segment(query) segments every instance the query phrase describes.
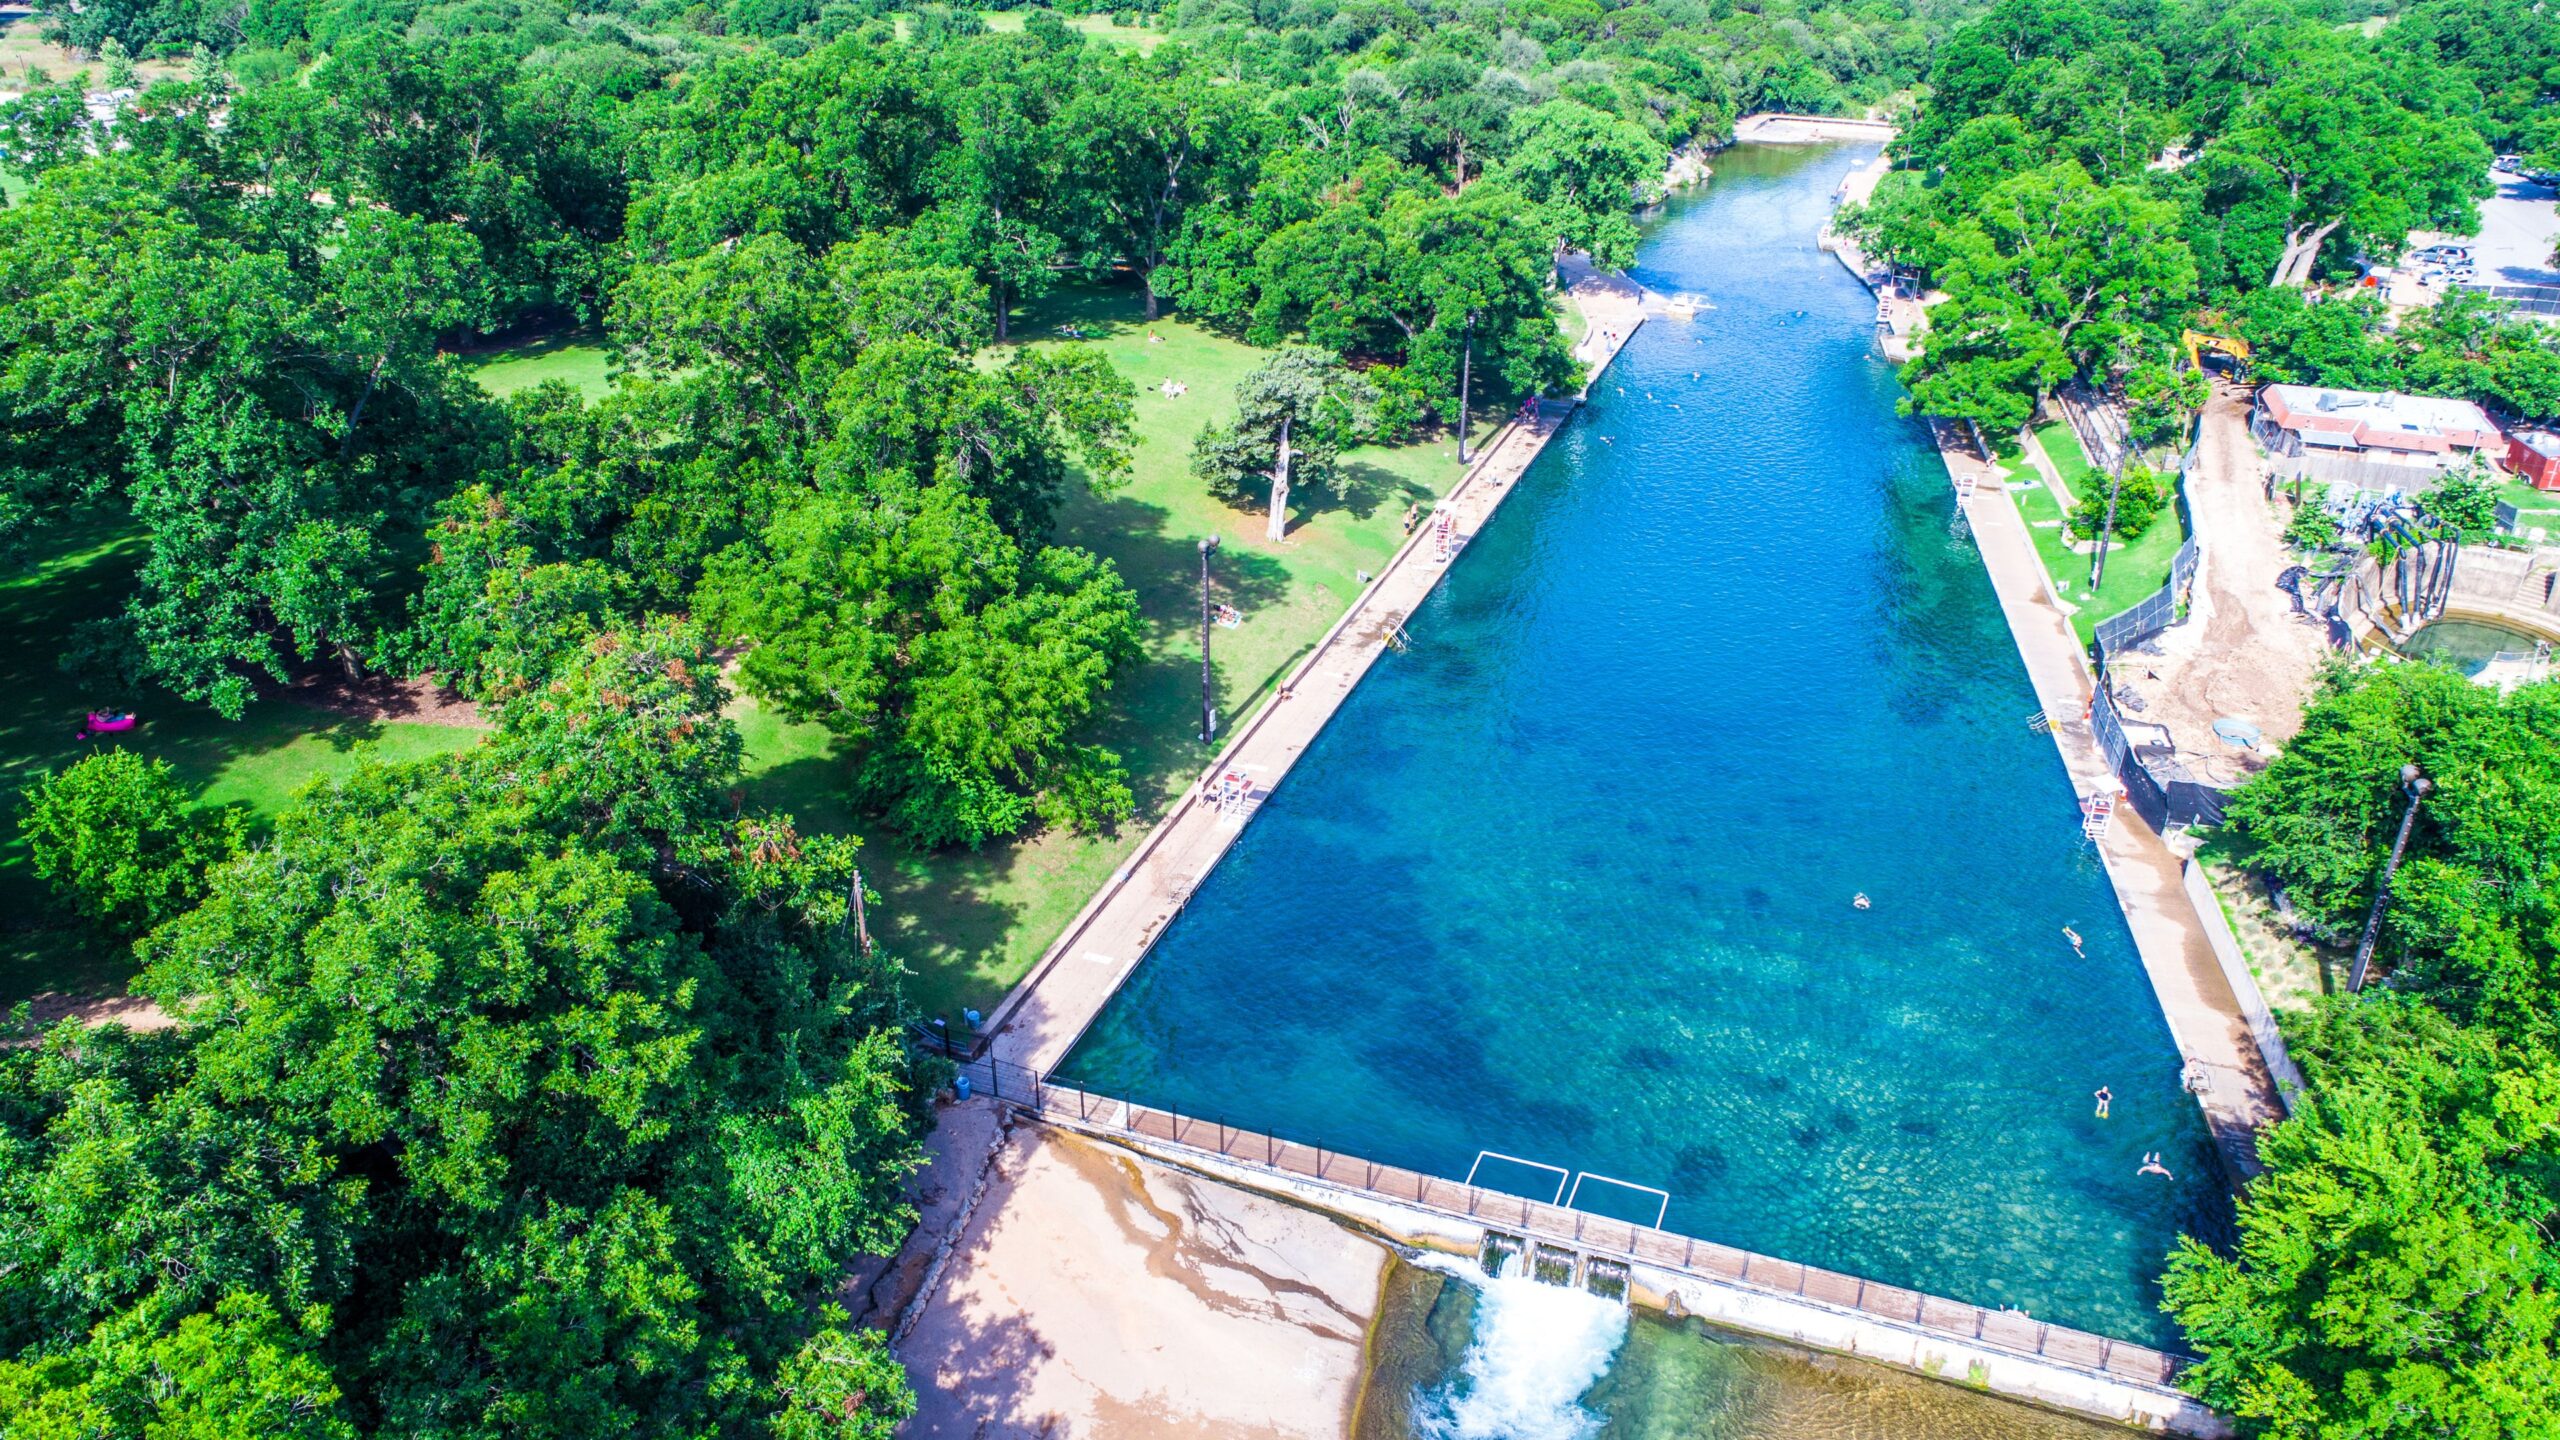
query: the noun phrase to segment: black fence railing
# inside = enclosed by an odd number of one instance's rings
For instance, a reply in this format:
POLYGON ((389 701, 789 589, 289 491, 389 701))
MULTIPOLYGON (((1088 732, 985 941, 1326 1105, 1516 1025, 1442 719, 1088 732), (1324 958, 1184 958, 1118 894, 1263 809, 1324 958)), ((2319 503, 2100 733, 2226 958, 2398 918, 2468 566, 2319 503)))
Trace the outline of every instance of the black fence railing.
POLYGON ((2157 741, 2138 741, 2131 734, 2110 693, 2110 678, 2103 655, 2097 669, 2090 716, 2092 732, 2137 813, 2158 832, 2173 826, 2199 826, 2220 823, 2229 792, 2196 779, 2178 760, 2164 730, 2157 741))
POLYGON ((2102 656, 2129 649, 2169 628, 2178 618, 2194 580, 2200 552, 2196 538, 2191 534, 2176 552, 2167 581, 2159 590, 2093 627, 2094 643, 2102 656))

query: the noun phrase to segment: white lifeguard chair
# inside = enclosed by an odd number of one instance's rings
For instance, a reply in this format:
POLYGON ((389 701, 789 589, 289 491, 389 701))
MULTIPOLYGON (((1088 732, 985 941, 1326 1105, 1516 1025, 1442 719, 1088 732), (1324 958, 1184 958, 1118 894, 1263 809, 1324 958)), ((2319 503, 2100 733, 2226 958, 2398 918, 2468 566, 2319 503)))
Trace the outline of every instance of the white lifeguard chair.
POLYGON ((2084 838, 2093 843, 2102 841, 2120 797, 2118 793, 2104 793, 2085 798, 2082 803, 2084 838))

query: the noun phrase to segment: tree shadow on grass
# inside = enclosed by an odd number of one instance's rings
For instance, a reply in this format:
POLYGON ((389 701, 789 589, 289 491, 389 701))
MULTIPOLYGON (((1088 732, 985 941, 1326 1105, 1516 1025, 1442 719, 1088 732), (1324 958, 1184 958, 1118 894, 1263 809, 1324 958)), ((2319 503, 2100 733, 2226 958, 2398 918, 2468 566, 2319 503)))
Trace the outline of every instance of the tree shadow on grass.
POLYGON ((881 898, 868 917, 872 935, 912 971, 909 993, 924 1013, 954 1015, 961 1003, 988 1004, 1003 986, 978 979, 1001 968, 1007 939, 1020 923, 1020 907, 994 893, 1012 865, 1015 842, 994 843, 975 853, 958 847, 943 851, 922 851, 887 833, 878 817, 857 813, 848 802, 849 763, 831 752, 786 762, 746 778, 739 787, 747 807, 767 813, 788 813, 803 834, 857 835, 864 841, 858 859, 866 886, 881 898))
POLYGON ((1384 505, 1427 504, 1435 498, 1430 488, 1367 461, 1351 460, 1338 466, 1332 483, 1321 487, 1307 487, 1293 491, 1292 498, 1297 524, 1310 523, 1323 514, 1339 512, 1366 521, 1384 505))
POLYGON ((1099 339, 1123 334, 1146 324, 1143 314, 1143 298, 1134 281, 1108 283, 1070 282, 1031 302, 1014 307, 1009 326, 1008 342, 1072 338, 1099 339))
MULTIPOLYGON (((1199 537, 1165 533, 1168 512, 1164 508, 1124 496, 1083 498, 1060 539, 1089 548, 1111 559, 1136 593, 1155 644, 1198 625, 1199 537)), ((1286 599, 1290 579, 1287 567, 1277 558, 1237 546, 1223 546, 1210 561, 1212 599, 1248 614, 1286 599)))

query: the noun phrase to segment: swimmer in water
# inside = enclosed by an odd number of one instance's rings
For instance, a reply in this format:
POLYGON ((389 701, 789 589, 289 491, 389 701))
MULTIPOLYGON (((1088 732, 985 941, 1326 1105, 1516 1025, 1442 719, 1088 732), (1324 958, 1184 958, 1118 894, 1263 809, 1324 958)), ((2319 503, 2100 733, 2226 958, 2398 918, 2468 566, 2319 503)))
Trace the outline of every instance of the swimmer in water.
POLYGON ((2175 1176, 2160 1163, 2160 1155, 2156 1152, 2149 1152, 2144 1157, 2144 1162, 2137 1170, 2138 1175, 2156 1174, 2162 1177, 2174 1180, 2175 1176))
POLYGON ((2094 1098, 2096 1103, 2095 1118, 2108 1119, 2112 1097, 2110 1089, 2103 1085, 2094 1092, 2094 1098))
POLYGON ((2062 933, 2074 950, 2077 957, 2085 959, 2084 941, 2071 926, 2065 925, 2062 929, 2062 933))
POLYGON ((1853 897, 1852 903, 1854 908, 1862 911, 1871 908, 1871 900, 1862 892, 1858 892, 1853 897))

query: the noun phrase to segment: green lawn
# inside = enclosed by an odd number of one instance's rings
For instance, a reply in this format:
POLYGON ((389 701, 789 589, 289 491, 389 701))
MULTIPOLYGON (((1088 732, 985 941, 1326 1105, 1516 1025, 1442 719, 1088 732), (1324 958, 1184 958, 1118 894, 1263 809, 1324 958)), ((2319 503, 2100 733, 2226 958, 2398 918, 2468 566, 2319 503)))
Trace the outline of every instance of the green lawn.
POLYGON ((2097 474, 2087 460, 2076 434, 2067 422, 2057 421, 2038 429, 2035 433, 2040 444, 2065 486, 2076 499, 2090 493, 2097 474))
POLYGON ((2560 492, 2538 491, 2523 477, 2510 473, 2498 491, 2496 499, 2515 507, 2519 513, 2518 528, 2521 532, 2537 526, 2560 535, 2560 492))
MULTIPOLYGON (((1444 491, 1461 473, 1447 442, 1353 452, 1341 494, 1301 492, 1288 540, 1276 548, 1263 539, 1263 517, 1215 502, 1188 471, 1189 445, 1203 423, 1231 412, 1233 386, 1258 360, 1251 347, 1175 319, 1145 323, 1129 290, 1077 287, 1044 303, 1016 329, 1016 344, 1094 344, 1139 388, 1134 474, 1107 494, 1080 488, 1063 507, 1059 539, 1109 555, 1135 589, 1152 624, 1147 659, 1125 676, 1094 736, 1128 760, 1140 796, 1140 819, 1112 837, 1047 834, 974 852, 915 853, 882 836, 868 840, 869 878, 885 899, 879 927, 916 974, 912 992, 926 1012, 954 1016, 963 1005, 988 1010, 1039 956, 1212 755, 1198 740, 1197 540, 1212 533, 1222 537, 1213 572, 1217 596, 1243 613, 1240 626, 1216 631, 1212 647, 1223 734, 1243 723, 1358 594, 1358 571, 1378 571, 1401 542, 1406 505, 1444 491), (1158 388, 1169 378, 1186 383, 1189 393, 1169 400, 1158 388), (1092 338, 1060 340, 1068 324, 1092 338)), ((788 725, 748 704, 740 708, 755 798, 812 826, 864 830, 835 798, 841 774, 818 727, 788 725)))
MULTIPOLYGON (((2148 597, 2167 582, 2174 557, 2186 538, 2173 502, 2139 539, 2110 545, 2102 585, 2093 597, 2088 582, 2092 556, 2069 548, 2061 509, 2048 487, 2040 483, 2013 494, 2058 593, 2077 607, 2070 619, 2083 643, 2092 641, 2095 625, 2148 597)), ((2038 442, 2075 499, 2102 491, 2106 478, 2092 466, 2068 422, 2057 421, 2035 430, 2038 442)), ((2018 473, 2031 477, 2037 474, 2033 466, 2022 461, 2018 473)))
MULTIPOLYGON (((43 991, 90 993, 114 990, 133 970, 129 954, 74 923, 53 921, 47 887, 33 875, 17 833, 22 787, 35 773, 72 764, 94 747, 73 737, 93 698, 59 663, 79 623, 118 610, 131 583, 142 541, 122 518, 102 512, 62 525, 37 559, 0 580, 0 685, 13 699, 0 726, 0 915, 0 1005, 43 991)), ((478 731, 445 725, 361 722, 280 699, 263 700, 236 724, 172 695, 157 692, 138 706, 141 727, 109 741, 171 762, 207 805, 238 806, 260 822, 315 778, 346 773, 369 758, 401 759, 448 751, 472 743, 478 731)))
POLYGON ((464 358, 461 362, 485 390, 502 397, 555 379, 564 380, 589 398, 599 397, 610 389, 609 352, 593 332, 579 331, 535 341, 519 347, 464 358))
MULTIPOLYGON (((1379 571, 1401 542, 1406 506, 1442 493, 1461 474, 1449 442, 1352 452, 1339 493, 1300 490, 1288 540, 1276 548, 1263 540, 1264 517, 1214 501, 1188 471, 1189 446, 1202 425, 1231 412, 1233 386, 1259 359, 1256 349, 1176 319, 1146 323, 1132 288, 1071 285, 1023 314, 1013 345, 1095 345, 1138 390, 1133 474, 1101 493, 1080 485, 1063 504, 1058 539, 1110 556, 1131 584, 1152 624, 1147 659, 1125 676, 1093 735, 1128 761, 1140 799, 1140 818, 1115 836, 1042 835, 973 852, 917 853, 878 833, 842 802, 843 770, 822 727, 792 724, 742 698, 733 710, 745 740, 752 802, 793 815, 804 830, 865 834, 866 878, 884 899, 874 927, 914 971, 913 994, 926 1012, 956 1016, 962 1005, 988 1010, 1043 951, 1212 755, 1198 740, 1197 540, 1212 533, 1222 537, 1213 577, 1219 598, 1243 613, 1242 624, 1215 634, 1215 683, 1224 734, 1244 722, 1361 590, 1360 571, 1379 571), (1160 388, 1170 378, 1189 387, 1171 399, 1160 388)), ((603 388, 602 352, 583 339, 469 361, 485 387, 502 393, 560 374, 596 394, 603 388)))

